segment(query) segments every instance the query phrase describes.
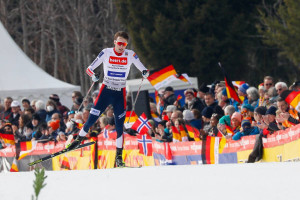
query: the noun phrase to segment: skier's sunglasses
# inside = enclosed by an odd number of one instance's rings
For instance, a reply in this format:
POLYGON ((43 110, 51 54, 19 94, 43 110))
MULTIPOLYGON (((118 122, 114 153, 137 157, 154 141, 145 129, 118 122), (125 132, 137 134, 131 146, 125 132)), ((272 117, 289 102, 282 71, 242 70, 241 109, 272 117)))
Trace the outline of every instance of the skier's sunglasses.
POLYGON ((116 41, 116 43, 117 45, 126 47, 127 45, 127 43, 125 42, 120 42, 116 41))

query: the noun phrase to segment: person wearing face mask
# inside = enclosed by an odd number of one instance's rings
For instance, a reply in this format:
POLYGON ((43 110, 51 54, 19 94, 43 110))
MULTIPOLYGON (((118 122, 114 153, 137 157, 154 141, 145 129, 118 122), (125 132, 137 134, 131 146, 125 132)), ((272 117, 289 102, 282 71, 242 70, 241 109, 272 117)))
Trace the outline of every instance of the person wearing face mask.
POLYGON ((25 141, 30 141, 32 138, 33 128, 33 124, 32 126, 31 122, 30 122, 26 124, 24 128, 24 133, 22 134, 26 137, 25 138, 24 137, 25 141))
POLYGON ((48 100, 47 104, 46 105, 46 112, 47 110, 46 118, 46 122, 49 122, 50 121, 53 114, 55 113, 59 113, 59 109, 58 111, 56 104, 53 100, 48 100))
POLYGON ((35 114, 33 114, 31 122, 33 126, 32 138, 35 139, 37 139, 41 137, 42 135, 43 134, 39 131, 40 129, 41 124, 43 124, 43 122, 40 117, 36 112, 35 114))

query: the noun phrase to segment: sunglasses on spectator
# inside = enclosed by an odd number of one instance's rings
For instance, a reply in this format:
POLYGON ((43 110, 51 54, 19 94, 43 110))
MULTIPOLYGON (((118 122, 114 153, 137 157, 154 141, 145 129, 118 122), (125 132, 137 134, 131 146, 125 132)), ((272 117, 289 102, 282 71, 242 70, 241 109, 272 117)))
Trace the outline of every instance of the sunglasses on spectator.
POLYGON ((271 84, 273 83, 267 83, 264 85, 269 86, 273 85, 271 84))
POLYGON ((283 89, 281 88, 280 88, 275 91, 281 91, 283 89))
POLYGON ((116 41, 116 43, 117 45, 126 47, 127 45, 127 43, 125 42, 120 42, 116 41))

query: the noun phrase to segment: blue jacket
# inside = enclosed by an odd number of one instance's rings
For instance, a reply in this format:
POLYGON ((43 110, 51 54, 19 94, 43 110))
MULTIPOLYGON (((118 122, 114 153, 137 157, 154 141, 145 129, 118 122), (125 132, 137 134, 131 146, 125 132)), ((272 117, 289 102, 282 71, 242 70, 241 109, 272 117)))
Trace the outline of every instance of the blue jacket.
POLYGON ((260 133, 259 129, 256 127, 251 127, 252 130, 251 130, 249 134, 246 134, 248 133, 238 131, 237 134, 236 132, 232 138, 233 140, 237 140, 241 139, 241 137, 249 135, 255 135, 260 133))

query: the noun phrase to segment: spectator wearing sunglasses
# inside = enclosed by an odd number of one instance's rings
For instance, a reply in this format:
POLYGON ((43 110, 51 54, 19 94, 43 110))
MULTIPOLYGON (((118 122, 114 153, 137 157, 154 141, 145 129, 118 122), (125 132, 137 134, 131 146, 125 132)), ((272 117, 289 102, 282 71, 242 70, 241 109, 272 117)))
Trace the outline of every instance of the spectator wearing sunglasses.
POLYGON ((265 76, 264 79, 264 83, 263 81, 264 87, 267 91, 270 87, 274 86, 274 81, 273 77, 269 76, 265 76))
POLYGON ((275 84, 275 88, 278 95, 280 95, 283 91, 288 90, 288 87, 286 83, 284 82, 278 82, 275 84))
POLYGON ((104 75, 102 84, 97 97, 92 108, 88 119, 79 133, 78 137, 66 148, 72 149, 78 146, 87 134, 92 126, 111 103, 113 106, 114 116, 117 135, 116 147, 117 149, 115 162, 115 166, 120 167, 125 165, 122 158, 123 146, 123 127, 126 111, 126 80, 130 71, 131 65, 134 64, 139 71, 141 71, 142 75, 145 79, 149 76, 149 72, 141 62, 138 56, 134 51, 126 49, 128 43, 129 37, 127 33, 122 31, 119 31, 114 35, 113 48, 104 48, 86 70, 86 73, 91 77, 94 82, 98 82, 99 78, 93 71, 100 65, 103 64, 104 75))

